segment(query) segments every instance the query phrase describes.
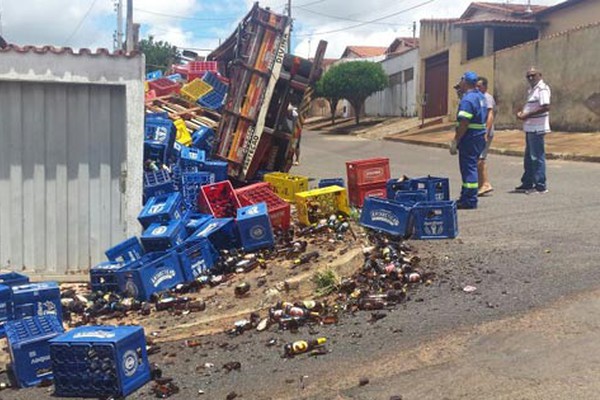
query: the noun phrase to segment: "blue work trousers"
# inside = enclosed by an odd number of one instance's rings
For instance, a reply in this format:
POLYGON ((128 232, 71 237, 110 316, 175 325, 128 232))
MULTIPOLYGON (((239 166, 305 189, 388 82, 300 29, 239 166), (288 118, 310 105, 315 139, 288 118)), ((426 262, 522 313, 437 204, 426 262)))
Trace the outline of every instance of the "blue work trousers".
POLYGON ((473 208, 477 208, 478 180, 478 171, 477 167, 479 158, 484 149, 486 144, 484 134, 472 135, 468 133, 460 140, 458 145, 460 170, 462 178, 462 188, 459 201, 462 205, 473 208))
POLYGON ((521 181, 524 187, 531 188, 535 188, 538 190, 546 190, 546 170, 545 145, 545 133, 530 132, 526 132, 526 144, 524 158, 524 172, 521 181))

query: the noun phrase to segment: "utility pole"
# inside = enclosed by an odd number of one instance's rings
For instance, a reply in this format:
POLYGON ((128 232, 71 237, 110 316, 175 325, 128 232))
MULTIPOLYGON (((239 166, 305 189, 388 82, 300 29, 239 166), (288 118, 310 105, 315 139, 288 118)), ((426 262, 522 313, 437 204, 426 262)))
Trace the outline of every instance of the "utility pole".
MULTIPOLYGON (((292 0, 288 0, 287 3, 287 11, 290 22, 291 24, 292 22, 292 0)), ((288 39, 288 48, 287 50, 288 54, 291 54, 291 49, 292 33, 292 29, 290 29, 290 35, 288 39)))
POLYGON ((416 38, 416 21, 413 21, 412 31, 413 35, 413 39, 416 38))
POLYGON ((115 40, 114 50, 123 50, 123 13, 122 0, 116 0, 115 5, 115 10, 117 13, 117 27, 116 31, 115 40))
POLYGON ((133 11, 133 0, 127 0, 127 9, 126 32, 126 52, 128 53, 134 51, 134 44, 133 11))

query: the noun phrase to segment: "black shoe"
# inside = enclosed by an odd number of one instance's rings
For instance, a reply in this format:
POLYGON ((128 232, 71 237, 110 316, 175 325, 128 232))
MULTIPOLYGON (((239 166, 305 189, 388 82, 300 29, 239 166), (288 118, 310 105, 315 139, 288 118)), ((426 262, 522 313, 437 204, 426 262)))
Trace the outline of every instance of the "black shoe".
POLYGON ((524 193, 534 188, 533 185, 528 186, 528 185, 521 184, 521 185, 514 188, 514 191, 517 192, 524 193))
POLYGON ((471 209, 477 209, 477 205, 468 205, 464 203, 458 202, 457 203, 457 209, 466 209, 464 210, 471 209))

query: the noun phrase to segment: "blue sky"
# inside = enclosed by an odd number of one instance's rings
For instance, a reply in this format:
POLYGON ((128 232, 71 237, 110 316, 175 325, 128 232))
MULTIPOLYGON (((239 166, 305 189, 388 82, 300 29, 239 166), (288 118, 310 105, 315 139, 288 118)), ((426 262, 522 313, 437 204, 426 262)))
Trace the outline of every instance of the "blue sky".
MULTIPOLYGON (((292 38, 292 49, 294 53, 304 57, 314 54, 317 42, 322 39, 329 41, 327 57, 338 58, 347 45, 388 46, 396 36, 412 36, 412 23, 423 18, 447 18, 459 16, 471 2, 467 0, 292 0, 292 12, 294 19, 294 32, 292 38), (364 22, 379 20, 373 23, 364 22)), ((115 0, 0 0, 2 34, 8 42, 24 45, 29 44, 96 48, 100 47, 113 48, 113 34, 116 28, 115 0)), ((165 40, 181 48, 200 49, 213 49, 234 30, 239 21, 252 6, 254 0, 134 0, 134 21, 141 24, 142 38, 152 34, 157 40, 165 40)), ((267 0, 259 2, 261 6, 268 6, 275 11, 283 14, 287 0, 267 0)), ((561 0, 532 0, 533 4, 554 5, 561 0)), ((510 0, 511 3, 526 3, 526 0, 510 0)), ((202 55, 208 51, 199 51, 202 55)))

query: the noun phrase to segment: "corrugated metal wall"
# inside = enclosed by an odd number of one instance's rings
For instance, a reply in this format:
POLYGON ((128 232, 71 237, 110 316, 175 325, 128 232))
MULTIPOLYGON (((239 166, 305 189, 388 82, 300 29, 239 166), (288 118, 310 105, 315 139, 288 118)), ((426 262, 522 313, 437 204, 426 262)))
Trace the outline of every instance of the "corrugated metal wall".
POLYGON ((38 82, 0 81, 0 266, 8 266, 14 270, 47 275, 64 275, 75 274, 104 259, 103 251, 126 236, 124 187, 126 166, 126 86, 38 82))

